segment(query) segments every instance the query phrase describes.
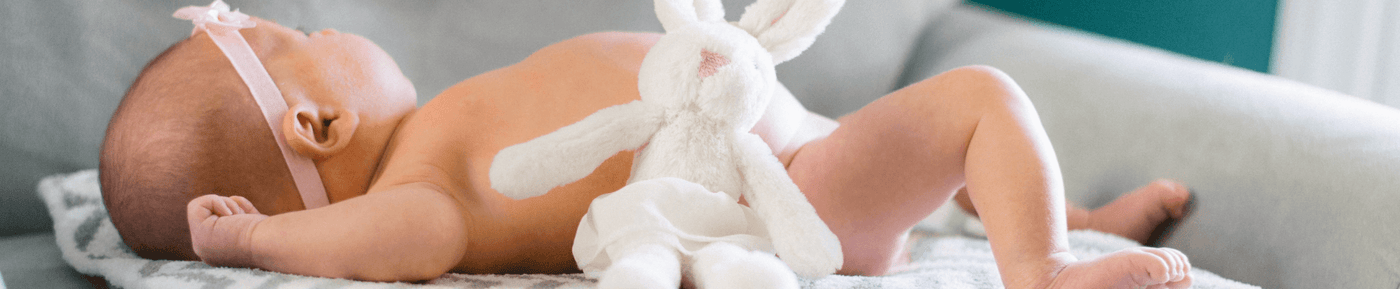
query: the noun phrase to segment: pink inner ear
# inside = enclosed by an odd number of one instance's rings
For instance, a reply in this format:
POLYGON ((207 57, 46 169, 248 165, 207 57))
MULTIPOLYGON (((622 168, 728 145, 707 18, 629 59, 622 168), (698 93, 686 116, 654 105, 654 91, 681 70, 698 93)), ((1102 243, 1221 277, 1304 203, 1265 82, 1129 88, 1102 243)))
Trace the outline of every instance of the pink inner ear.
POLYGON ((712 52, 702 48, 701 55, 703 59, 699 66, 698 70, 699 78, 706 78, 716 73, 720 67, 727 65, 730 61, 725 57, 717 53, 712 52))

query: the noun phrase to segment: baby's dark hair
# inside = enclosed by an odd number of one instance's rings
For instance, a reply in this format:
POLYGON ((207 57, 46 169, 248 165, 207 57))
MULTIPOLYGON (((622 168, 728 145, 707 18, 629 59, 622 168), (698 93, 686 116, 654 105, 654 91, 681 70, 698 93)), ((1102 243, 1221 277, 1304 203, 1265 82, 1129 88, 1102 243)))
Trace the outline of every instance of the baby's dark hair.
POLYGON ((185 206, 191 200, 204 194, 239 195, 248 198, 263 213, 269 215, 300 208, 300 200, 271 132, 248 89, 230 63, 207 36, 201 34, 174 44, 146 65, 129 88, 109 123, 101 150, 99 168, 103 198, 112 222, 126 244, 140 257, 153 259, 198 260, 192 249, 185 206))

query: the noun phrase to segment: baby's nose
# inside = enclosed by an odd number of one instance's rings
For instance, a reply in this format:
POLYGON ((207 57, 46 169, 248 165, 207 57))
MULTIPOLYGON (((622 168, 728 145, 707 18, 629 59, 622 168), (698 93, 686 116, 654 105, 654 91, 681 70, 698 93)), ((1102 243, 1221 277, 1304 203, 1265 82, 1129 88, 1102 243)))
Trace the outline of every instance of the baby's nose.
POLYGON ((328 28, 317 32, 314 34, 321 36, 327 36, 337 34, 341 33, 334 29, 328 28))

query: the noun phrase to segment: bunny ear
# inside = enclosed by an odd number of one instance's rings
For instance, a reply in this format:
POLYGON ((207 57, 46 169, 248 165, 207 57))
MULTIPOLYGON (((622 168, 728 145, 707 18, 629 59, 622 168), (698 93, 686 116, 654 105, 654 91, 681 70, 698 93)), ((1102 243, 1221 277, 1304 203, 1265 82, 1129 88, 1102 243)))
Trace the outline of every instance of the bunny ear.
POLYGON ((657 16, 666 31, 672 31, 695 22, 710 21, 722 21, 724 14, 723 7, 719 0, 655 0, 654 3, 657 16))
POLYGON ((747 8, 737 25, 756 37, 761 45, 773 55, 773 64, 777 64, 792 59, 808 48, 823 31, 843 5, 845 0, 759 0, 747 8))

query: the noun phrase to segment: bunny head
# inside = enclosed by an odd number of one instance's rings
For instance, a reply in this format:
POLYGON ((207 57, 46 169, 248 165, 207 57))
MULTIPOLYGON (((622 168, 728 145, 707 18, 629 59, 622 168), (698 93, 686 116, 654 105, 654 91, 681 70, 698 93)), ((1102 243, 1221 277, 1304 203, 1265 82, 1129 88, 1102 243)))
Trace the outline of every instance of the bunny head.
POLYGON ((639 91, 643 101, 661 106, 672 112, 701 116, 715 124, 727 126, 731 129, 746 132, 756 124, 771 99, 771 92, 777 85, 774 66, 795 57, 812 44, 843 4, 845 0, 761 0, 749 6, 739 22, 724 22, 724 13, 720 0, 655 0, 656 12, 667 33, 650 50, 643 61, 639 73, 639 91))

